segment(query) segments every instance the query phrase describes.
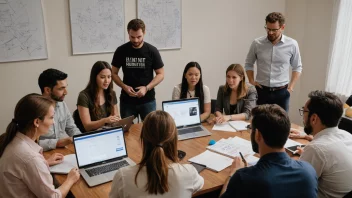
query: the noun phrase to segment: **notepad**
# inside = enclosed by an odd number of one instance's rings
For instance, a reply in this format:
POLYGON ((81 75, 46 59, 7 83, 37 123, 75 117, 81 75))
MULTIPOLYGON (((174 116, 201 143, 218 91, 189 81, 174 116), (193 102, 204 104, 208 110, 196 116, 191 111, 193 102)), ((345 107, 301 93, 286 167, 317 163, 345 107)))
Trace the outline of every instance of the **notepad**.
POLYGON ((214 124, 213 128, 211 129, 214 130, 223 131, 232 132, 236 132, 236 129, 231 126, 229 126, 231 125, 227 122, 219 124, 214 124))
POLYGON ((287 140, 285 145, 283 146, 286 148, 299 145, 303 145, 302 144, 296 141, 292 140, 288 138, 288 140, 287 140))
POLYGON ((209 150, 217 153, 228 157, 233 158, 240 156, 239 152, 240 152, 245 156, 254 154, 252 147, 251 142, 242 138, 236 136, 236 137, 226 139, 222 139, 218 141, 213 145, 207 147, 208 151, 209 150))
POLYGON ((189 159, 188 161, 203 165, 205 165, 207 169, 213 170, 214 171, 219 172, 231 165, 233 161, 234 160, 230 158, 207 150, 206 151, 196 156, 189 159))
POLYGON ((244 158, 246 159, 248 165, 251 166, 252 166, 256 165, 259 160, 259 158, 252 155, 250 155, 244 158))
POLYGON ((244 121, 231 121, 230 120, 229 125, 238 131, 240 131, 247 130, 247 126, 250 124, 244 121))
POLYGON ((51 173, 62 174, 68 174, 71 169, 76 167, 77 168, 76 156, 75 154, 71 154, 69 155, 65 155, 63 160, 62 163, 52 166, 49 167, 51 173))

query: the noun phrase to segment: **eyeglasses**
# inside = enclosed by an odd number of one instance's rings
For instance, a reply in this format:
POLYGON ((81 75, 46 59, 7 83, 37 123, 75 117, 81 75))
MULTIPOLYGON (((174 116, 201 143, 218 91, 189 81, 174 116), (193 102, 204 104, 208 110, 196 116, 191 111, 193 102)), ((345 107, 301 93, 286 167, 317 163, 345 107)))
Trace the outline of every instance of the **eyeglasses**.
POLYGON ((279 30, 282 28, 274 29, 267 28, 267 26, 264 26, 264 28, 267 32, 271 32, 275 33, 279 30))
POLYGON ((304 112, 310 112, 308 110, 304 110, 304 107, 303 107, 299 109, 299 112, 300 116, 303 116, 304 112))

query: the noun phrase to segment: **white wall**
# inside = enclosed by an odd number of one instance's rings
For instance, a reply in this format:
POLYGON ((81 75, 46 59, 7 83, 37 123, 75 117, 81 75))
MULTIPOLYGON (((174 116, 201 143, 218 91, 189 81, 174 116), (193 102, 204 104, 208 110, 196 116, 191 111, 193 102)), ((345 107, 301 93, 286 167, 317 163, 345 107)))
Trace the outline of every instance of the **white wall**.
MULTIPOLYGON (((184 66, 190 61, 198 61, 202 67, 204 83, 210 87, 212 98, 216 98, 218 86, 225 82, 225 70, 228 65, 235 62, 244 64, 246 54, 253 39, 265 34, 263 27, 265 16, 272 11, 285 12, 285 1, 279 0, 221 0, 217 1, 209 0, 182 0, 182 50, 176 50, 160 51, 165 65, 165 80, 156 88, 157 103, 159 109, 162 101, 170 99, 173 86, 180 82, 184 66)), ((14 108, 19 99, 26 94, 34 92, 40 92, 37 82, 39 74, 47 68, 56 68, 69 74, 68 81, 68 94, 65 99, 71 111, 75 110, 76 101, 79 93, 87 84, 91 67, 97 59, 111 62, 113 53, 89 55, 72 56, 69 16, 69 9, 68 0, 60 1, 42 0, 49 56, 47 60, 26 61, 9 63, 0 63, 0 89, 2 93, 0 117, 0 133, 4 132, 7 125, 13 117, 14 108)), ((136 17, 136 1, 125 0, 125 23, 136 17)), ((120 90, 115 85, 115 89, 120 95, 120 90)))
POLYGON ((299 44, 302 58, 303 70, 300 81, 299 81, 291 98, 290 109, 290 114, 291 122, 302 124, 302 118, 298 112, 298 108, 301 108, 305 103, 308 98, 309 92, 315 90, 324 90, 326 78, 331 31, 333 5, 335 0, 286 0, 286 16, 287 20, 286 33, 297 40, 299 44))

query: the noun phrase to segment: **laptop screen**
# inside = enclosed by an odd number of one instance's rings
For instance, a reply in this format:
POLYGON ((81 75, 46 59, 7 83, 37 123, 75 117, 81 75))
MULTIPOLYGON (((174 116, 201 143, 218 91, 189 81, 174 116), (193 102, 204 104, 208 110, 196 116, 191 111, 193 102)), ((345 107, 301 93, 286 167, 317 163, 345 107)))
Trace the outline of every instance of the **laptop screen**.
POLYGON ((96 133, 88 134, 87 135, 83 134, 77 137, 74 137, 74 142, 77 159, 78 165, 80 167, 116 158, 128 155, 127 154, 123 131, 121 127, 118 128, 112 128, 111 130, 107 130, 100 132, 96 133))
POLYGON ((199 103, 199 99, 197 98, 192 98, 190 99, 179 100, 171 101, 164 101, 162 105, 163 110, 169 113, 173 118, 175 122, 177 127, 187 126, 189 125, 200 124, 200 116, 199 103))

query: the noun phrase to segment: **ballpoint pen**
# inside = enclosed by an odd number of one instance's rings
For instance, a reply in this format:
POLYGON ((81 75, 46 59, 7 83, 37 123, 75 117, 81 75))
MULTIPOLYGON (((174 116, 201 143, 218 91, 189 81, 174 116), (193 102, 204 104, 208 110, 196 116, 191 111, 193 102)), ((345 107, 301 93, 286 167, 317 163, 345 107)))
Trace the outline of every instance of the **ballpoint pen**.
POLYGON ((242 159, 243 164, 244 162, 245 167, 247 167, 247 163, 241 152, 239 152, 240 155, 242 159))

